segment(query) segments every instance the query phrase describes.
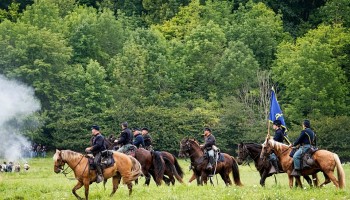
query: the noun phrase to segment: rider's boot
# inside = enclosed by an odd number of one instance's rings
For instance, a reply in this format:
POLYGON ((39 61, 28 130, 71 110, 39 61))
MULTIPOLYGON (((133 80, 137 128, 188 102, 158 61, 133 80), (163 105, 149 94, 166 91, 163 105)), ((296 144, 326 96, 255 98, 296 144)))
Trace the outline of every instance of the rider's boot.
POLYGON ((96 169, 97 174, 96 183, 99 183, 103 181, 104 179, 102 172, 101 166, 99 164, 98 166, 97 164, 96 169))
POLYGON ((275 172, 276 174, 280 172, 279 171, 278 161, 276 160, 272 160, 271 163, 275 169, 277 171, 275 172))
POLYGON ((212 166, 214 163, 214 158, 211 156, 209 156, 209 161, 207 165, 206 169, 211 170, 212 170, 212 166))
POLYGON ((301 172, 300 169, 293 169, 292 174, 291 172, 291 176, 301 176, 301 172))

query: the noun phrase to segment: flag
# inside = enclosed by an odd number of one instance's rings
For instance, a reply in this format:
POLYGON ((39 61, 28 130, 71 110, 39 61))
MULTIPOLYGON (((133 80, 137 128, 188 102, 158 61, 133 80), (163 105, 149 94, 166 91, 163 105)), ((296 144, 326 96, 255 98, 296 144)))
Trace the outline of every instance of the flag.
POLYGON ((283 114, 281 109, 278 103, 275 93, 274 88, 272 88, 271 91, 270 111, 270 114, 269 119, 272 124, 274 120, 280 120, 283 127, 286 128, 286 126, 283 114))

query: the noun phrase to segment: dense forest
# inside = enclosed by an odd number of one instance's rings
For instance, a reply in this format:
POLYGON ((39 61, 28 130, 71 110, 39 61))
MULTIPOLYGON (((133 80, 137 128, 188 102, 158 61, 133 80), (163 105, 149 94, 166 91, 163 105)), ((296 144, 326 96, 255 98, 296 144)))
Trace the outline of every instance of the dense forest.
POLYGON ((41 102, 41 110, 33 116, 41 125, 27 130, 24 134, 35 142, 47 144, 51 148, 81 150, 89 144, 91 124, 99 124, 105 136, 118 135, 121 130, 120 123, 127 121, 131 127, 148 127, 155 142, 156 149, 178 152, 181 138, 188 136, 203 140, 201 134, 205 126, 211 127, 221 150, 233 154, 239 141, 262 142, 267 134, 270 90, 274 86, 289 129, 289 136, 293 141, 300 133, 302 120, 308 118, 317 133, 319 147, 338 153, 342 160, 350 160, 350 133, 350 33, 350 2, 346 0, 315 0, 311 1, 295 0, 209 0, 79 0, 3 0, 0 4, 0 73, 9 78, 18 80, 34 88, 36 98, 41 102))

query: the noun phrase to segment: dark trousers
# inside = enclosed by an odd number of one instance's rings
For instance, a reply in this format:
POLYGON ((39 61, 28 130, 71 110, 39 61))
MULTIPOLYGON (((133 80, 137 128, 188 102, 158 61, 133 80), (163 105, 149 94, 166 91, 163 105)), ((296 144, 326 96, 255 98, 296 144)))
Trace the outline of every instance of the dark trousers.
POLYGON ((102 175, 101 162, 101 152, 99 152, 95 154, 94 157, 94 163, 96 167, 97 173, 97 174, 102 175))

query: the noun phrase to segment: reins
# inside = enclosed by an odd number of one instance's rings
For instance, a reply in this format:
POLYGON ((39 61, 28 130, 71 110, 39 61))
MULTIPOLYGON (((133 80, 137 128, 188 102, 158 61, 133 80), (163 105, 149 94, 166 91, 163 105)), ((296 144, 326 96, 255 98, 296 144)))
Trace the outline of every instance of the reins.
MULTIPOLYGON (((63 171, 60 173, 64 174, 67 179, 69 179, 67 176, 67 174, 71 173, 80 163, 85 156, 83 155, 81 155, 81 157, 78 163, 72 168, 70 168, 68 165, 64 170, 64 165, 66 164, 66 160, 63 166, 62 165, 63 170, 62 168, 63 171), (65 171, 69 169, 69 168, 72 169, 68 172, 65 171)), ((89 162, 87 162, 87 164, 84 169, 81 175, 81 176, 83 175, 85 171, 87 166, 88 166, 89 162)), ((63 159, 62 160, 63 162, 63 159)))

